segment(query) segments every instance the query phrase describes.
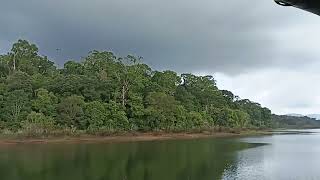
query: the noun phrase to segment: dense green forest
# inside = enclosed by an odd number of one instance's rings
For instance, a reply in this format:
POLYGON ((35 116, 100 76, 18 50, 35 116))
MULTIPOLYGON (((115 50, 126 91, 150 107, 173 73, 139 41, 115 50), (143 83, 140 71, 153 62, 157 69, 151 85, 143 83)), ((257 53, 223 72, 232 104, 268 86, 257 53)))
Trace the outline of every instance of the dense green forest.
POLYGON ((186 131, 194 129, 201 129, 219 127, 241 128, 262 127, 271 127, 271 111, 259 104, 246 99, 241 99, 228 90, 219 90, 213 76, 198 76, 188 73, 180 75, 172 71, 154 71, 147 65, 142 63, 142 58, 129 55, 125 57, 118 57, 111 52, 103 51, 93 51, 80 61, 67 61, 63 68, 59 68, 45 56, 39 55, 37 46, 25 40, 20 40, 12 46, 11 51, 0 56, 0 129, 13 132, 26 131, 45 133, 57 129, 81 130, 89 132, 150 131, 186 131))

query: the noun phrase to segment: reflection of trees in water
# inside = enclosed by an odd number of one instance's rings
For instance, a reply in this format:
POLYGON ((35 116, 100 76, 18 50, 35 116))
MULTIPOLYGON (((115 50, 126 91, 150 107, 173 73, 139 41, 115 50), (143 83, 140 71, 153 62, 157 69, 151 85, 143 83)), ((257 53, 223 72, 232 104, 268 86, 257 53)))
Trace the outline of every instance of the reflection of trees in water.
MULTIPOLYGON (((224 171, 223 175, 223 179, 227 179, 225 180, 232 179, 260 179, 262 180, 264 176, 265 175, 260 173, 265 171, 261 170, 262 167, 260 165, 262 164, 264 151, 260 149, 250 149, 247 151, 238 152, 236 161, 229 167, 224 171)), ((269 144, 259 143, 255 143, 257 144, 252 143, 251 146, 254 147, 267 145, 269 144)))
POLYGON ((220 179, 226 168, 233 166, 236 162, 236 151, 254 146, 249 144, 225 140, 191 140, 187 141, 172 141, 137 143, 107 144, 71 145, 46 145, 18 146, 0 150, 0 172, 2 180, 12 179, 53 180, 153 180, 205 180, 220 179))

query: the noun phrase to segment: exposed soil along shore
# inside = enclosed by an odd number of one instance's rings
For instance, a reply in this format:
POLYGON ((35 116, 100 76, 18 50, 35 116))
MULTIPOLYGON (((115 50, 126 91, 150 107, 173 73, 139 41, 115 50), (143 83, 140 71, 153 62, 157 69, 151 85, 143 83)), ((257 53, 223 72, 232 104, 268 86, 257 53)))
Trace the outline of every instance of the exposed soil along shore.
POLYGON ((39 137, 35 138, 25 137, 0 137, 0 146, 7 145, 30 144, 36 144, 59 143, 106 143, 129 142, 150 141, 173 140, 193 139, 202 138, 212 138, 235 137, 247 136, 264 135, 270 135, 274 132, 265 130, 267 131, 244 131, 235 133, 233 132, 218 132, 212 133, 208 132, 196 133, 127 133, 119 135, 102 136, 86 135, 73 136, 57 137, 39 137))

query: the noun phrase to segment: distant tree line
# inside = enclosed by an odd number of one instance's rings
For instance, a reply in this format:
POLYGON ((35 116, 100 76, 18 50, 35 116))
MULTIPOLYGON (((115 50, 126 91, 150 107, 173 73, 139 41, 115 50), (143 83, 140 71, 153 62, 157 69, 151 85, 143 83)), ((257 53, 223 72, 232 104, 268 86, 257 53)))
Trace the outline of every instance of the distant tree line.
POLYGON ((156 71, 141 62, 142 58, 134 56, 118 57, 111 52, 101 51, 93 51, 79 62, 75 61, 67 61, 62 68, 57 68, 54 63, 45 56, 39 55, 37 46, 25 40, 18 40, 7 54, 0 55, 0 129, 5 129, 16 131, 25 129, 33 131, 39 130, 48 131, 52 128, 71 128, 79 130, 112 132, 119 131, 185 131, 194 129, 218 127, 244 128, 251 127, 271 127, 271 111, 259 104, 246 99, 241 99, 228 90, 219 90, 213 76, 197 76, 189 73, 180 75, 172 71, 156 71))
POLYGON ((306 116, 296 117, 297 116, 279 115, 272 115, 272 123, 273 127, 277 128, 296 129, 316 128, 320 128, 320 121, 315 119, 316 118, 311 118, 306 116))

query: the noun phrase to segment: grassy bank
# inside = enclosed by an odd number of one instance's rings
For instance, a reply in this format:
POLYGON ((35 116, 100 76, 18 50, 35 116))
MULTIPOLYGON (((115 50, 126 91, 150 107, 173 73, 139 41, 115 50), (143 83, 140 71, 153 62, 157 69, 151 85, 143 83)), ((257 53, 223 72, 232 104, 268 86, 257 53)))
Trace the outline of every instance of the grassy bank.
POLYGON ((152 132, 125 132, 101 133, 90 133, 82 131, 52 131, 52 132, 40 135, 41 134, 29 134, 21 132, 13 133, 8 134, 3 132, 0 136, 0 145, 31 144, 60 143, 94 143, 101 142, 105 143, 120 142, 145 141, 174 140, 172 139, 186 139, 209 138, 233 137, 261 135, 267 135, 272 134, 271 130, 244 129, 218 128, 220 129, 201 130, 197 130, 186 132, 166 132, 162 131, 152 132))

